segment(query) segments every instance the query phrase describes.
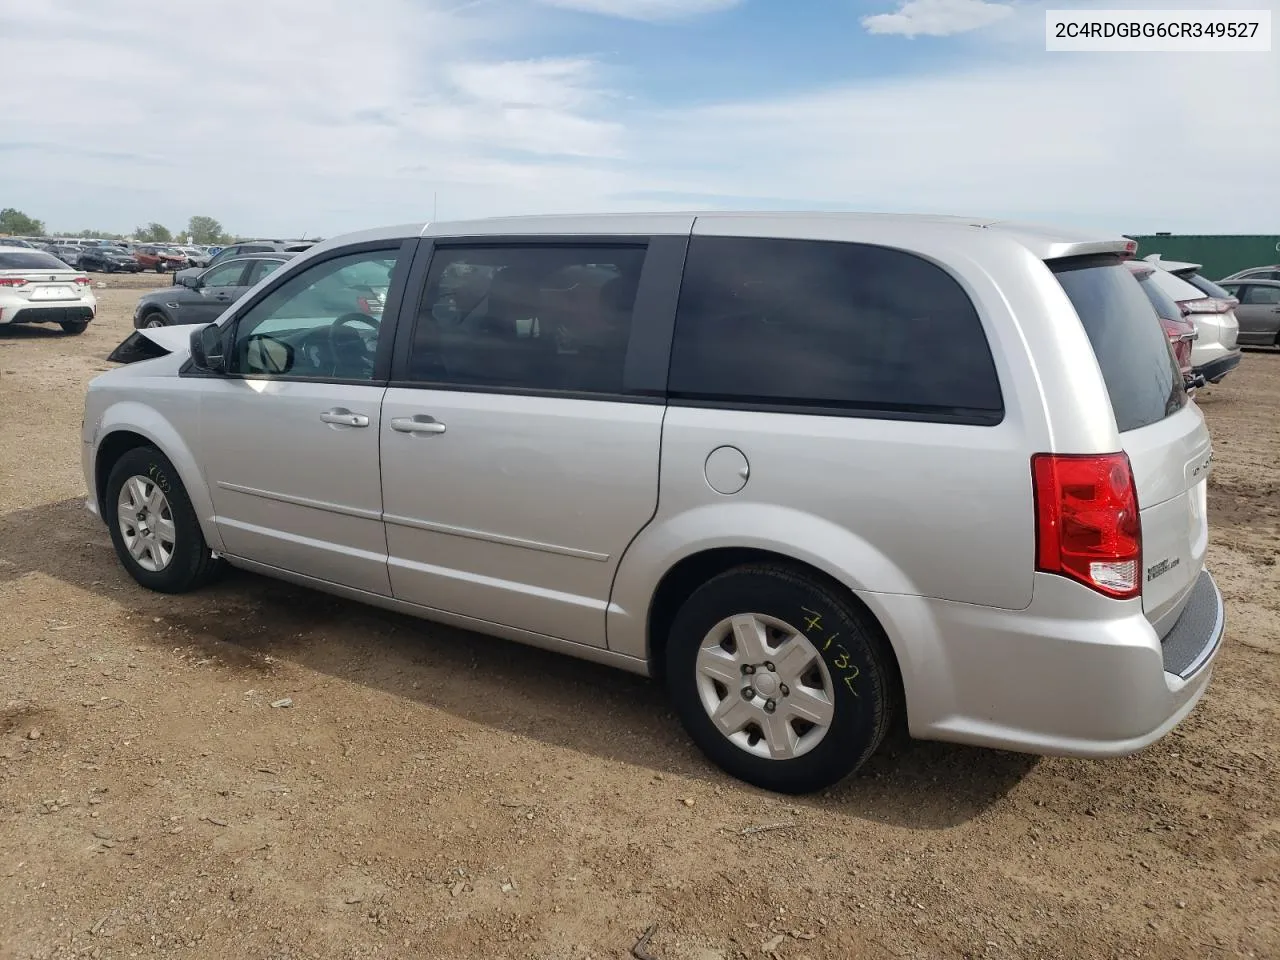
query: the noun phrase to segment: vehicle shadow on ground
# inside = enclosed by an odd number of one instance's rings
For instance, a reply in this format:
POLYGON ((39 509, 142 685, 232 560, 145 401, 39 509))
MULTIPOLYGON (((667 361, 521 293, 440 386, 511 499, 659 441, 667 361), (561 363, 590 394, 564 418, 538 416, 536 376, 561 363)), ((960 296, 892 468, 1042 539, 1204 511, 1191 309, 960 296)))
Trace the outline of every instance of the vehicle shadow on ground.
POLYGON ((70 334, 65 332, 55 323, 25 324, 27 323, 7 324, 0 325, 0 340, 33 340, 71 338, 81 336, 81 334, 70 334))
MULTIPOLYGON (((170 650, 175 642, 170 626, 185 628, 205 656, 215 656, 232 669, 265 670, 266 656, 434 707, 466 720, 561 747, 670 774, 693 777, 736 789, 753 790, 719 772, 691 745, 657 683, 604 666, 388 612, 252 574, 229 570, 217 583, 188 596, 163 596, 140 589, 120 567, 105 529, 87 513, 80 499, 11 512, 0 518, 0 583, 37 573, 113 600, 144 621, 163 618, 151 642, 170 650)), ((1038 763, 1035 757, 911 740, 899 730, 858 774, 823 794, 796 798, 795 802, 879 822, 919 829, 945 829, 974 818, 1002 798, 1038 763)))

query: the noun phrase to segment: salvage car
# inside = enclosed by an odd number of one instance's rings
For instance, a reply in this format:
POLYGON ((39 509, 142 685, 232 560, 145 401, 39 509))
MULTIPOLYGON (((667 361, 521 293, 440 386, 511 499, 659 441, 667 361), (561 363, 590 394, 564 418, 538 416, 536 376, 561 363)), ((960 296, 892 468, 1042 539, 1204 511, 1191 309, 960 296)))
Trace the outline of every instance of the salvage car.
POLYGON ((290 260, 207 326, 136 330, 110 357, 122 365, 93 379, 85 398, 82 452, 88 506, 106 525, 120 563, 139 585, 167 594, 197 589, 226 564, 417 616, 493 634, 660 678, 693 742, 729 773, 785 793, 819 790, 863 765, 899 717, 913 736, 1038 753, 1093 757, 1129 754, 1163 737, 1193 709, 1208 685, 1225 627, 1222 596, 1205 566, 1212 441, 1139 283, 1125 266, 1136 245, 1121 237, 966 218, 733 213, 518 218, 389 227, 331 239, 290 260), (357 306, 385 282, 381 310, 357 306))
POLYGON ((0 246, 0 326, 57 323, 66 334, 82 334, 96 314, 97 301, 87 276, 47 252, 25 248, 0 246))
POLYGON ((226 260, 193 276, 187 275, 181 285, 148 292, 140 298, 133 315, 134 326, 138 328, 154 328, 163 326, 211 322, 252 287, 286 262, 293 254, 272 253, 268 254, 250 254, 226 260))
POLYGON ((85 246, 77 256, 75 265, 78 269, 86 271, 98 271, 108 273, 125 272, 140 273, 141 267, 137 259, 118 247, 110 245, 85 246))
POLYGON ((1239 343, 1256 346, 1280 346, 1280 280, 1273 280, 1251 278, 1244 281, 1224 281, 1223 287, 1240 301, 1235 311, 1239 328, 1238 337, 1239 343))
POLYGON ((1130 261, 1127 265, 1137 280, 1152 306, 1168 338, 1188 391, 1204 385, 1204 378, 1194 373, 1192 357, 1193 345, 1199 334, 1194 324, 1188 319, 1185 311, 1156 284, 1151 281, 1151 276, 1156 270, 1155 266, 1138 261, 1130 261))
POLYGON ((187 267, 187 260, 185 254, 173 248, 159 245, 143 245, 135 248, 134 255, 142 270, 151 269, 158 273, 163 273, 169 270, 180 270, 187 267))

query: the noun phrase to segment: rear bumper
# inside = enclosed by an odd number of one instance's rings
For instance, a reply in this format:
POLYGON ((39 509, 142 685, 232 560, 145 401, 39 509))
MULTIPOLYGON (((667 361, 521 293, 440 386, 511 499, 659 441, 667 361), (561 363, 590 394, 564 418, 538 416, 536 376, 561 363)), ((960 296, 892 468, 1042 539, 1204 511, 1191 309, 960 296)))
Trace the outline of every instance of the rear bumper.
POLYGON ((1241 362, 1242 353, 1238 347, 1193 369, 1193 373, 1204 378, 1207 382, 1215 382, 1220 380, 1241 362))
POLYGON ((91 321, 95 315, 95 307, 78 303, 73 305, 57 306, 24 307, 11 314, 8 309, 4 310, 6 322, 12 324, 57 323, 83 321, 91 321))
POLYGON ((1142 612, 1141 601, 1109 601, 1063 578, 1037 574, 1034 604, 1023 612, 883 594, 864 596, 890 634, 902 672, 912 736, 1046 755, 1105 757, 1135 753, 1164 736, 1192 710, 1207 687, 1225 629, 1223 600, 1210 574, 1203 570, 1179 617, 1162 642, 1142 612))

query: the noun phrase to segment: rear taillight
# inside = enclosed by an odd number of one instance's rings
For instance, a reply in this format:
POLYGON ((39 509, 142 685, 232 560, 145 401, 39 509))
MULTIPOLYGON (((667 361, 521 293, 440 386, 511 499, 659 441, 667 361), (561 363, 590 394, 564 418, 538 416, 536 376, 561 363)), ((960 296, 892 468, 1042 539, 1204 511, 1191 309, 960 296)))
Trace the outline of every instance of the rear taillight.
POLYGON ((78 276, 73 278, 73 282, 77 285, 82 286, 87 286, 90 282, 88 277, 82 276, 78 276))
POLYGON ((25 278, 5 277, 0 277, 0 287, 20 287, 25 286, 28 282, 25 278))
POLYGON ((1214 298, 1207 297, 1180 302, 1184 314, 1219 314, 1229 312, 1232 308, 1231 302, 1214 298))
POLYGON ((1190 338, 1181 338, 1173 343, 1175 356, 1180 368, 1191 367, 1192 344, 1190 338))
POLYGON ((1107 596, 1126 600, 1141 595, 1141 527, 1136 489, 1126 453, 1098 455, 1071 455, 1037 454, 1031 458, 1037 537, 1037 571, 1067 576, 1107 596))

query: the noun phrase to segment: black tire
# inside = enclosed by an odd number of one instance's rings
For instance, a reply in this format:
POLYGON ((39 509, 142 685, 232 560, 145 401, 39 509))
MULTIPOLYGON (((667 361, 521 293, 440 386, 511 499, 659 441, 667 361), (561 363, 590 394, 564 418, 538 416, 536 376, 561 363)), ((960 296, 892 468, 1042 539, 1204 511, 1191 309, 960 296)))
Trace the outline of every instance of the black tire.
POLYGON ((161 593, 177 594, 191 591, 209 582, 221 567, 221 562, 214 557, 204 538, 192 505, 176 470, 169 459, 153 446, 142 446, 127 451, 111 469, 100 508, 106 521, 117 556, 129 574, 142 586, 161 593), (139 477, 159 488, 168 503, 168 517, 174 525, 174 541, 170 561, 159 570, 147 570, 131 555, 125 542, 118 514, 118 502, 123 485, 133 477, 139 477))
POLYGON ((155 266, 155 272, 159 274, 165 273, 166 268, 164 262, 158 262, 155 266))
MULTIPOLYGON (((687 731, 702 751, 716 764, 735 777, 768 790, 796 794, 822 790, 852 773, 874 753, 889 730, 896 707, 896 665, 880 627, 838 587, 785 565, 763 564, 737 568, 715 577, 693 593, 676 615, 666 650, 665 674, 669 695, 687 731), (833 712, 827 731, 810 750, 787 760, 756 756, 729 739, 710 718, 699 693, 696 666, 699 649, 712 630, 728 618, 748 612, 786 623, 808 640, 825 664, 833 712)), ((743 694, 738 690, 728 689, 724 701, 743 694)))
POLYGON ((141 319, 141 327, 165 326, 169 323, 163 312, 156 310, 152 310, 144 315, 141 319), (158 323, 153 322, 158 320, 158 323))
POLYGON ((62 321, 59 325, 65 334, 72 335, 78 335, 83 334, 89 325, 89 321, 83 320, 78 320, 74 321, 62 321))

